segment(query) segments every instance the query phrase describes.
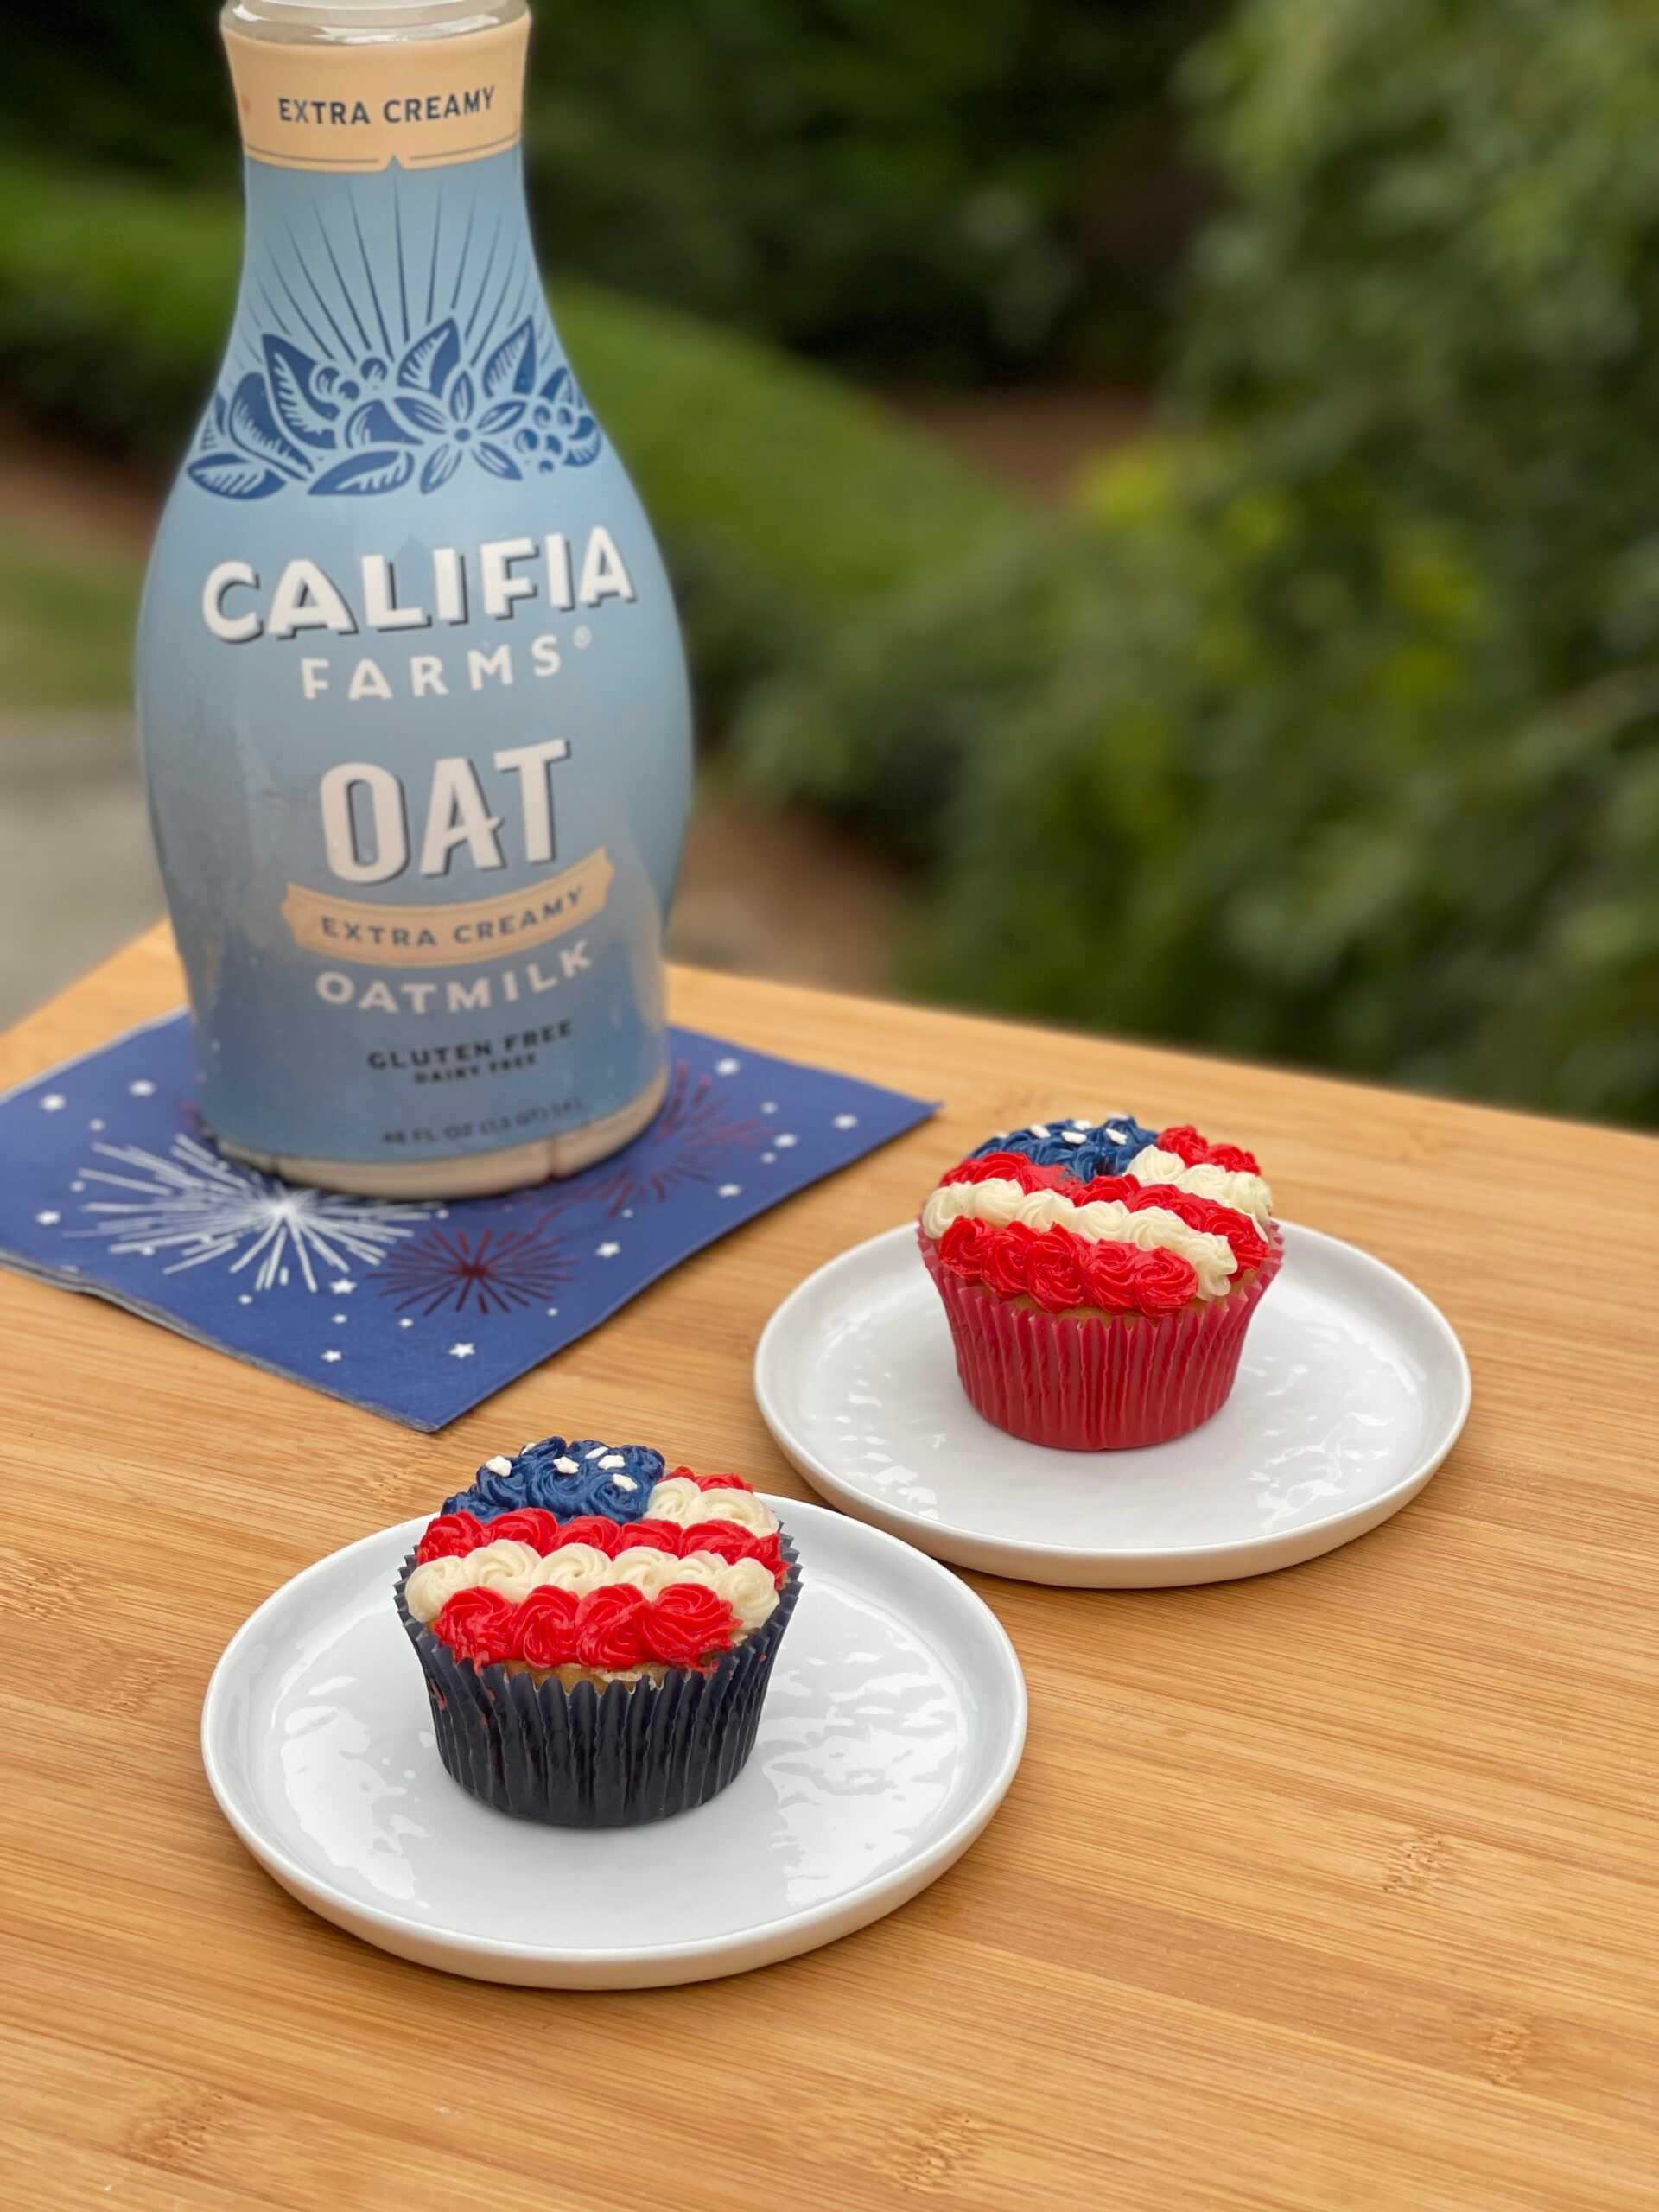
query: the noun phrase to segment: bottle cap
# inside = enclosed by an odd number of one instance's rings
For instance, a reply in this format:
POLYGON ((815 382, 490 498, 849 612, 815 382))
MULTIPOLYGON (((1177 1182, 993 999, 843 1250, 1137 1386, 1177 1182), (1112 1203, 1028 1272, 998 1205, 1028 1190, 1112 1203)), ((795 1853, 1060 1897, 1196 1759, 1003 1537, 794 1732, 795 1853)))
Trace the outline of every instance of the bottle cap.
POLYGON ((274 14, 298 14, 315 19, 319 24, 352 28, 355 19, 365 16, 397 16, 408 19, 410 26, 460 15, 477 16, 482 27, 499 19, 506 10, 488 0, 255 0, 245 11, 233 5, 229 12, 233 16, 245 12, 251 21, 267 19, 274 14))

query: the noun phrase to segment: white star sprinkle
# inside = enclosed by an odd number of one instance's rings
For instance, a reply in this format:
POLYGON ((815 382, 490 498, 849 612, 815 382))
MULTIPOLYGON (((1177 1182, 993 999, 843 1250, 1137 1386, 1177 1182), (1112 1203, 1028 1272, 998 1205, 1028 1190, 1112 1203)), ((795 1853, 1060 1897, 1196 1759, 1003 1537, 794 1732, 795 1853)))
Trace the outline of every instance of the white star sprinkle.
POLYGON ((448 1348, 448 1356, 459 1359, 469 1358, 474 1355, 475 1346, 470 1343, 457 1343, 448 1348))
POLYGON ((596 1255, 606 1260, 619 1255, 621 1248, 618 1243, 608 1241, 596 1248, 596 1255))
POLYGON ((61 1093, 53 1092, 43 1096, 39 1102, 40 1109, 48 1113, 54 1113, 62 1109, 68 1103, 61 1093))
POLYGON ((729 1199, 741 1194, 741 1186, 735 1183, 728 1183, 719 1186, 718 1195, 729 1199))
POLYGON ((728 1056, 716 1062, 715 1071, 721 1076, 728 1077, 735 1074, 740 1071, 741 1062, 734 1057, 728 1056))
POLYGON ((599 1465, 603 1469, 623 1468, 626 1464, 626 1459, 620 1453, 607 1453, 599 1459, 599 1465))
POLYGON ((339 1363, 344 1356, 338 1349, 331 1349, 324 1351, 321 1356, 325 1363, 339 1363))
POLYGON ((546 1317, 550 1318, 557 1318, 559 1309, 556 1306, 550 1306, 545 1309, 546 1317))
POLYGON ((88 1126, 90 1130, 95 1133, 103 1131, 106 1125, 103 1118, 93 1118, 89 1122, 88 1126))
POLYGON ((486 1460, 485 1466, 486 1471, 504 1477, 511 1472, 511 1461, 504 1455, 498 1454, 486 1460))
POLYGON ((616 1478, 616 1487, 623 1491, 631 1493, 636 1491, 639 1486, 635 1479, 625 1474, 616 1478))
POLYGON ((795 1147, 798 1141, 795 1135, 788 1133, 782 1133, 773 1141, 779 1148, 788 1148, 795 1147))
POLYGON ((849 1112, 844 1112, 834 1117, 833 1126, 838 1130, 849 1130, 857 1126, 858 1116, 849 1112))
POLYGON ((763 1114, 768 1116, 775 1115, 779 1109, 777 1101, 767 1101, 763 1103, 760 1109, 763 1114))
POLYGON ((343 1313, 334 1313, 332 1319, 334 1325, 346 1325, 348 1317, 343 1313))
POLYGON ((562 1456, 555 1459, 554 1465, 556 1471, 566 1475, 572 1475, 579 1471, 578 1463, 573 1459, 567 1456, 562 1456))
POLYGON ((413 1319, 409 1317, 404 1317, 400 1319, 399 1324, 400 1328, 408 1329, 413 1327, 413 1319))
POLYGON ((154 1095, 156 1087, 154 1082, 149 1079, 140 1078, 130 1082, 128 1087, 130 1095, 136 1097, 147 1097, 154 1095))
POLYGON ((238 1295, 238 1303, 243 1306, 251 1306, 254 1301, 251 1294, 245 1293, 238 1295))
POLYGON ((775 1164, 777 1156, 776 1152, 767 1151, 760 1155, 762 1163, 767 1165, 775 1164))
POLYGON ((331 1283, 330 1287, 334 1294, 340 1295, 348 1294, 353 1292, 356 1287, 355 1281, 348 1278, 343 1277, 331 1283))
POLYGON ((61 1221, 61 1213, 56 1211, 48 1210, 37 1212, 35 1218, 38 1224, 44 1226, 54 1225, 61 1221))

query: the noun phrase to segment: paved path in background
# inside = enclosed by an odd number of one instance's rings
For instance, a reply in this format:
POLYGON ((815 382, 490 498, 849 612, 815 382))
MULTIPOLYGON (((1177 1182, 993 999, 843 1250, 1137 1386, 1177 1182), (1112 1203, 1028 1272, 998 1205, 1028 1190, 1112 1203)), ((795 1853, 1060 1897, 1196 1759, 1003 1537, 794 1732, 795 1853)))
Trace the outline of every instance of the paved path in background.
POLYGON ((162 897, 154 861, 130 721, 125 715, 75 714, 0 720, 0 909, 7 925, 0 936, 0 1027, 66 985, 161 914, 162 897))

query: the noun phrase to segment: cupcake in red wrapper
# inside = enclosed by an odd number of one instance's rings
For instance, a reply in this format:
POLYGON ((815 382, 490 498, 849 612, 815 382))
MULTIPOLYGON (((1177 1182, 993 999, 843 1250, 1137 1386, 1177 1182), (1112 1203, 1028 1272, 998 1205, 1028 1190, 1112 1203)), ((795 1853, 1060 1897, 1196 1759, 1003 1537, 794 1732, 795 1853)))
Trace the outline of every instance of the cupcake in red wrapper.
POLYGON ((1057 1448, 1094 1452, 1160 1444, 1195 1428, 1218 1411, 1231 1390, 1249 1319, 1281 1265, 1283 1238, 1271 1215, 1271 1193, 1253 1154, 1181 1126, 1154 1131, 1124 1114, 1094 1123, 1063 1117, 989 1139, 943 1178, 922 1210, 918 1231, 923 1259, 945 1306, 963 1389, 980 1414, 1016 1437, 1057 1448))
POLYGON ((799 1592, 797 1553, 767 1504, 738 1478, 672 1471, 648 1447, 547 1438, 486 1463, 470 1488, 448 1498, 399 1573, 395 1603, 425 1675, 440 1756, 454 1780, 500 1811, 563 1827, 615 1827, 656 1821, 704 1802, 733 1781, 752 1751, 772 1667, 799 1592))

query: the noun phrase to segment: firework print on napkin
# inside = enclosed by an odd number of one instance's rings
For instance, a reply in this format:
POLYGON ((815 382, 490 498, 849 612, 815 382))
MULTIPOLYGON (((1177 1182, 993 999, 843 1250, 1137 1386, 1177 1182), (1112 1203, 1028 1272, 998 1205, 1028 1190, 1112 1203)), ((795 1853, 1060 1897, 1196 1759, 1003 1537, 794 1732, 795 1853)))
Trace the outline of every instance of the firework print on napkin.
POLYGON ((182 1012, 137 1030, 0 1098, 0 1262, 72 1289, 92 1292, 196 1339, 423 1430, 439 1428, 588 1332, 692 1253, 927 1118, 934 1107, 908 1096, 696 1033, 672 1030, 670 1096, 653 1127, 623 1152, 575 1178, 483 1199, 425 1204, 366 1201, 288 1185, 220 1157, 191 1103, 194 1074, 188 1018, 182 1012))

